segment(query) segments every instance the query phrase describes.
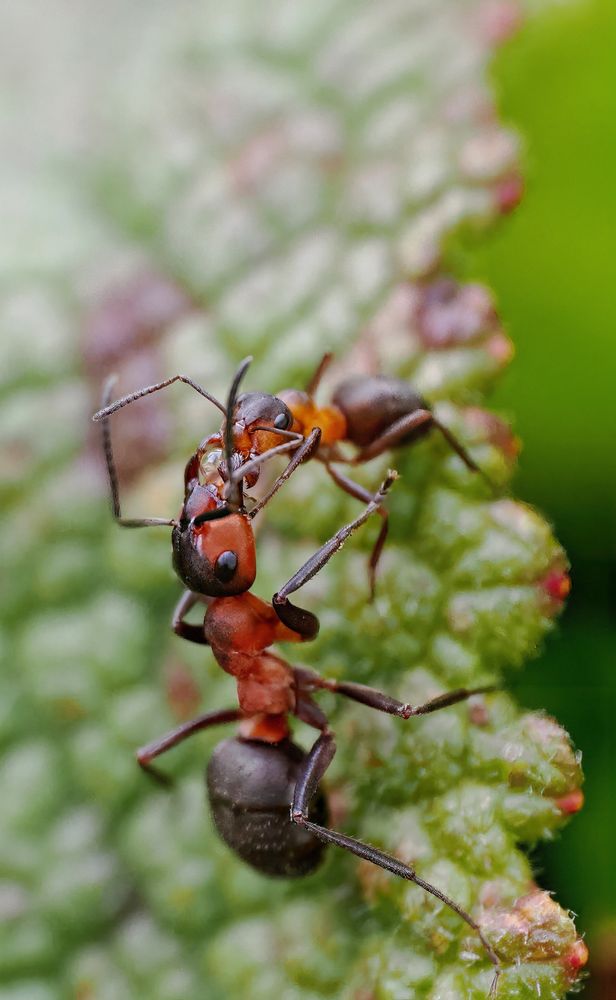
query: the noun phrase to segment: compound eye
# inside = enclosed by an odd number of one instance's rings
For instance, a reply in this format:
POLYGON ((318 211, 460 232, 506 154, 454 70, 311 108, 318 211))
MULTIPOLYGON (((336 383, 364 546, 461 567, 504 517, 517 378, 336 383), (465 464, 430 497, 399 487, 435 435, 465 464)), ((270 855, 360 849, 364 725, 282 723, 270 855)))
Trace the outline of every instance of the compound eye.
POLYGON ((277 430, 288 430, 292 421, 292 417, 288 411, 279 413, 274 420, 273 425, 277 430))
POLYGON ((230 550, 226 550, 220 554, 216 561, 214 568, 214 573, 216 577, 220 582, 225 583, 230 581, 234 575, 238 565, 238 558, 236 553, 230 550))

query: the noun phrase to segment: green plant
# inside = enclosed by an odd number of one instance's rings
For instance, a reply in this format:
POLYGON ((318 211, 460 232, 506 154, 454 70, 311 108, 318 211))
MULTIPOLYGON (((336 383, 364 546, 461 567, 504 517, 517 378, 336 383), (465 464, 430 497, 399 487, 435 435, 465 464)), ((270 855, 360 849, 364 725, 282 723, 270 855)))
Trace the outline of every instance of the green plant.
MULTIPOLYGON (((170 797, 150 788, 134 765, 131 751, 204 703, 225 704, 232 690, 208 657, 166 638, 174 592, 166 536, 119 532, 108 515, 95 463, 99 444, 83 442, 103 370, 120 365, 127 389, 156 373, 186 369, 220 392, 237 357, 254 351, 253 384, 272 390, 301 382, 325 348, 333 348, 347 368, 377 364, 413 379, 505 493, 517 448, 507 424, 481 408, 484 394, 511 358, 511 348, 486 289, 448 279, 468 240, 511 208, 520 194, 516 139, 497 122, 483 79, 492 38, 511 28, 510 5, 404 2, 253 6, 235 0, 223 7, 182 2, 145 16, 122 9, 125 51, 119 53, 113 6, 96 9, 92 26, 63 2, 44 42, 55 52, 65 35, 82 45, 92 29, 114 66, 85 67, 56 89, 66 126, 60 165, 46 153, 37 180, 17 170, 7 186, 21 238, 10 245, 3 291, 3 591, 2 760, 0 997, 173 1000, 177 997, 406 998, 484 997, 491 972, 464 924, 418 891, 333 854, 320 875, 297 885, 267 882, 238 864, 211 833, 199 773, 213 740, 206 738, 176 753, 177 790, 170 797), (85 115, 91 140, 87 171, 78 155, 85 115), (86 303, 92 310, 87 332, 78 338, 86 303)), ((331 783, 345 828, 394 850, 478 915, 506 962, 499 998, 562 997, 575 982, 586 955, 568 914, 532 884, 530 865, 517 846, 551 836, 581 804, 579 763, 559 725, 538 713, 523 713, 505 692, 408 724, 332 704, 341 751, 331 783)), ((372 531, 367 528, 313 584, 309 599, 324 623, 320 639, 301 651, 306 662, 326 673, 367 681, 415 701, 449 687, 490 681, 533 655, 566 596, 566 557, 539 516, 519 503, 490 493, 435 439, 395 456, 402 476, 391 497, 392 527, 375 605, 367 606, 364 562, 372 531)), ((273 505, 260 543, 258 591, 266 597, 355 508, 312 466, 300 471, 273 505)), ((126 504, 155 515, 176 505, 182 455, 213 419, 201 403, 176 391, 132 426, 132 459, 122 467, 136 484, 126 504), (178 440, 169 459, 165 438, 169 413, 176 417, 178 440)), ((51 136, 36 109, 46 82, 34 74, 30 154, 51 136)), ((377 485, 384 463, 363 470, 362 482, 377 485)), ((28 11, 13 18, 28 29, 28 11)), ((118 418, 118 438, 130 428, 118 418)))

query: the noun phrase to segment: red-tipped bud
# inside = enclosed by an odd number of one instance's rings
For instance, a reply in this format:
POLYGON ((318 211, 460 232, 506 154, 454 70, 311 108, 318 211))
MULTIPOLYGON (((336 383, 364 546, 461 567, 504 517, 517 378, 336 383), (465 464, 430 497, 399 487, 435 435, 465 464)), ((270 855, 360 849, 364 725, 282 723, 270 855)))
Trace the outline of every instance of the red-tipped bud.
POLYGON ((525 188, 523 179, 518 172, 513 172, 497 182, 494 189, 496 205, 500 214, 504 215, 508 214, 518 206, 523 197, 525 188))
POLYGON ((508 462, 513 463, 517 458, 521 449, 521 441, 513 432, 510 425, 495 414, 479 407, 466 407, 465 416, 470 426, 475 432, 478 438, 491 444, 500 450, 508 462))
POLYGON ((566 568, 562 566, 555 566, 538 582, 546 602, 548 612, 553 613, 558 613, 561 609, 571 590, 571 580, 566 568))
POLYGON ((579 937, 574 943, 569 951, 563 958, 562 963, 570 979, 573 980, 577 979, 579 972, 586 965, 589 955, 588 949, 584 941, 579 937))
POLYGON ((555 804, 564 815, 571 815, 576 813, 582 809, 584 802, 584 792, 580 789, 576 789, 571 792, 559 798, 555 799, 555 804))
POLYGON ((485 346, 489 355, 497 362, 500 367, 505 367, 513 358, 515 351, 513 344, 509 337, 504 332, 500 331, 490 337, 486 342, 485 346))

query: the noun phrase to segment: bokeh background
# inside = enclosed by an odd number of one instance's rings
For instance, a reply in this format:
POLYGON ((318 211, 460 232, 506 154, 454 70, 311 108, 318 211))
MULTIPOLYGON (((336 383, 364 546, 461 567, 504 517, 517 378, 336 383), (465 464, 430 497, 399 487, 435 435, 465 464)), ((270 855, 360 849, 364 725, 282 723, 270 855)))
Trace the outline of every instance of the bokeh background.
POLYGON ((517 211, 480 250, 475 271, 493 284, 517 347, 517 357, 496 399, 511 410, 524 444, 517 483, 519 493, 549 514, 571 559, 573 588, 558 639, 549 643, 536 670, 526 672, 519 695, 531 707, 544 706, 562 721, 583 753, 587 804, 563 837, 540 852, 537 861, 549 884, 559 885, 595 943, 595 963, 605 963, 604 979, 596 985, 596 996, 616 996, 616 863, 613 850, 616 819, 616 627, 615 623, 616 493, 615 431, 616 309, 613 292, 616 220, 616 7, 600 2, 563 6, 532 22, 500 54, 493 69, 503 113, 525 136, 527 192, 517 211))
MULTIPOLYGON (((503 118, 522 134, 526 191, 522 204, 493 231, 459 253, 459 274, 484 281, 495 290, 501 314, 516 345, 517 357, 495 395, 495 404, 511 418, 524 444, 515 491, 548 515, 572 562, 573 591, 568 609, 538 662, 513 684, 524 706, 546 709, 562 722, 584 754, 587 803, 560 839, 535 852, 536 866, 559 900, 576 910, 592 949, 594 975, 583 995, 603 1000, 616 996, 616 865, 613 848, 616 826, 616 702, 614 605, 616 466, 614 458, 616 345, 614 274, 616 218, 616 10, 610 0, 550 5, 534 15, 498 53, 491 73, 503 118)), ((25 752, 2 771, 6 826, 21 788, 33 789, 28 809, 14 808, 16 830, 27 831, 0 845, 2 875, 42 871, 43 914, 56 922, 63 941, 97 933, 93 909, 112 914, 131 903, 122 899, 122 870, 105 851, 106 830, 87 812, 67 821, 74 798, 61 779, 64 758, 54 756, 54 728, 45 714, 46 704, 63 697, 70 724, 71 704, 96 704, 100 676, 113 694, 104 727, 85 730, 69 744, 70 765, 108 808, 113 823, 121 829, 128 801, 113 794, 140 795, 130 754, 136 735, 165 729, 153 693, 130 695, 131 662, 137 678, 167 627, 169 582, 165 540, 144 552, 91 521, 87 488, 65 477, 66 513, 61 544, 48 548, 31 581, 27 568, 36 559, 45 502, 61 503, 51 475, 83 438, 82 416, 90 403, 79 381, 74 349, 63 340, 62 325, 77 320, 79 297, 97 298, 96 276, 84 269, 81 288, 63 287, 63 265, 114 239, 114 223, 98 232, 84 204, 82 229, 65 224, 66 190, 45 170, 43 184, 15 186, 23 199, 33 199, 41 237, 36 267, 53 275, 25 321, 40 322, 40 376, 20 375, 23 347, 12 332, 2 347, 4 383, 24 392, 4 413, 6 440, 36 418, 42 434, 29 455, 9 450, 2 499, 9 510, 22 503, 21 536, 3 540, 3 598, 8 632, 0 634, 8 670, 1 680, 0 736, 8 745, 31 708, 11 684, 11 671, 27 660, 29 688, 38 690, 44 711, 25 752), (104 595, 83 615, 72 616, 70 643, 53 615, 93 585, 104 595), (95 645, 91 676, 74 671, 79 654, 89 641, 95 645), (11 637, 15 620, 32 615, 32 629, 17 647, 11 637), (107 600, 117 578, 140 606, 107 600), (38 619, 30 606, 31 589, 52 612, 38 619), (108 673, 123 655, 128 689, 108 673), (20 474, 29 461, 35 478, 26 494, 20 474), (37 856, 31 833, 49 831, 37 856), (51 672, 44 669, 55 643, 57 651, 51 672), (102 880, 107 888, 103 907, 96 891, 102 880), (62 675, 60 656, 66 656, 70 677, 62 675), (86 557, 78 539, 89 540, 86 557), (64 379, 56 397, 52 386, 64 379)), ((8 3, 3 56, 27 114, 9 98, 4 169, 14 180, 25 167, 35 175, 50 151, 87 148, 90 125, 79 110, 80 97, 110 60, 139 42, 140 15, 116 4, 115 16, 92 18, 90 56, 74 79, 75 51, 59 43, 50 22, 54 59, 46 65, 45 27, 34 42, 8 3), (24 51, 39 62, 36 74, 22 57, 24 51)), ((0 901, 11 919, 1 927, 0 970, 5 977, 48 966, 55 942, 45 939, 45 927, 19 920, 25 900, 5 885, 0 901)), ((8 289, 36 231, 23 233, 19 208, 9 193, 2 249, 3 289, 8 289)), ((172 981, 174 957, 168 942, 142 926, 125 945, 144 967, 159 947, 161 996, 172 981)), ((126 861, 139 869, 140 834, 169 820, 147 807, 125 830, 126 861)), ((197 895, 224 856, 221 852, 180 873, 197 895)), ((189 814, 191 799, 201 809, 199 782, 186 786, 187 844, 199 860, 199 820, 189 814)), ((39 981, 0 995, 14 1000, 57 1000, 39 981)), ((177 699, 199 699, 181 673, 170 678, 177 699)), ((176 901, 187 938, 199 928, 200 912, 189 913, 176 901)), ((175 844, 176 855, 160 859, 161 871, 180 871, 185 844, 175 844)), ((149 218, 130 218, 130 234, 150 238, 149 218)), ((164 412, 148 443, 135 434, 138 448, 171 432, 164 412)), ((229 879, 228 894, 249 895, 252 883, 229 879)), ((138 359, 127 378, 131 384, 150 380, 138 359)), ((216 378, 226 373, 224 358, 210 358, 216 378)), ((139 872, 152 886, 161 872, 139 872)), ((80 214, 78 191, 67 214, 80 214)), ((85 966, 104 980, 106 967, 85 966)), ((121 996, 120 985, 111 983, 108 996, 121 996)), ((171 296, 170 313, 184 307, 171 296)), ((86 469, 96 483, 95 464, 86 469)))

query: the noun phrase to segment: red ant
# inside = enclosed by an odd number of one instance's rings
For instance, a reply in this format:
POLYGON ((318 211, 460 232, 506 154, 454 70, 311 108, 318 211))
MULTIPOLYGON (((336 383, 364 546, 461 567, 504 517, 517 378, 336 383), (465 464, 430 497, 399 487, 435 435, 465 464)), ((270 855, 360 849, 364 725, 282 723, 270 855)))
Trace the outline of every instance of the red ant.
MULTIPOLYGON (((299 464, 314 456, 324 464, 329 475, 343 491, 366 504, 372 502, 372 493, 342 473, 333 463, 362 464, 395 447, 412 443, 436 428, 470 471, 479 473, 491 485, 490 481, 452 432, 436 418, 429 405, 405 380, 383 375, 358 375, 343 380, 334 391, 332 404, 320 407, 314 401, 321 378, 334 357, 328 352, 322 359, 304 391, 288 389, 275 396, 263 393, 244 393, 237 397, 233 412, 232 427, 226 419, 226 409, 209 393, 186 376, 178 375, 125 396, 96 413, 94 419, 100 420, 135 400, 180 381, 188 384, 225 413, 226 434, 232 434, 232 464, 234 477, 241 474, 249 488, 256 483, 260 466, 265 459, 284 452, 295 451, 288 466, 255 509, 260 511, 299 464), (357 448, 355 455, 349 458, 339 448, 344 441, 357 448), (281 437, 287 439, 282 443, 275 443, 281 437)), ((223 437, 221 432, 205 438, 186 466, 186 482, 202 471, 204 478, 220 479, 223 437)), ((383 522, 369 560, 370 594, 374 596, 376 571, 388 532, 388 512, 381 504, 378 510, 383 522)))
MULTIPOLYGON (((207 787, 213 818, 220 836, 242 859, 263 874, 295 878, 312 872, 320 863, 326 844, 334 844, 423 888, 457 913, 477 934, 496 971, 489 994, 493 996, 501 967, 499 958, 474 919, 464 909, 398 859, 327 826, 327 805, 319 785, 335 754, 336 744, 327 718, 312 696, 319 690, 335 692, 374 709, 404 719, 424 715, 460 702, 491 688, 461 689, 442 694, 419 706, 411 706, 373 688, 352 682, 329 680, 306 668, 293 666, 269 649, 277 641, 302 641, 313 638, 319 629, 317 617, 291 604, 287 598, 321 570, 349 536, 379 508, 397 475, 391 471, 362 513, 328 540, 274 596, 271 605, 248 592, 256 576, 256 560, 250 513, 244 509, 242 494, 243 475, 241 465, 232 473, 235 440, 230 419, 224 429, 226 459, 218 471, 227 478, 223 490, 188 477, 185 500, 178 520, 152 519, 126 520, 122 519, 106 408, 101 412, 104 446, 111 487, 114 517, 123 525, 131 527, 165 524, 173 527, 174 567, 187 587, 172 617, 174 632, 190 641, 210 646, 219 665, 237 679, 238 707, 209 712, 179 726, 136 752, 139 766, 164 782, 168 780, 152 766, 152 761, 196 733, 218 724, 240 722, 240 735, 217 745, 207 768, 207 787), (307 754, 290 739, 289 715, 316 729, 319 735, 307 754), (207 605, 203 625, 190 625, 183 619, 199 600, 207 605)), ((245 361, 234 378, 225 413, 236 414, 237 390, 247 365, 245 361)))

